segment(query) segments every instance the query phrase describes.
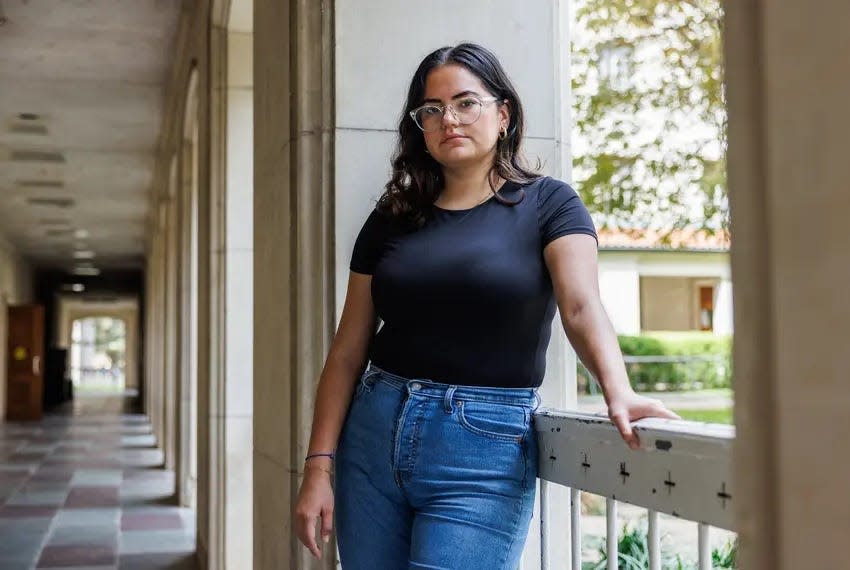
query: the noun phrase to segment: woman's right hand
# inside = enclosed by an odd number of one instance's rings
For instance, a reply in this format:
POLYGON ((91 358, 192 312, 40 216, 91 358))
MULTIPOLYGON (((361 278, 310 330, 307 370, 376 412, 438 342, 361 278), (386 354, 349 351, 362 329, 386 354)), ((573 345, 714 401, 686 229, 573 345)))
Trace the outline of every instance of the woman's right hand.
POLYGON ((328 542, 333 523, 334 496, 329 473, 317 468, 305 468, 305 475, 300 488, 295 508, 296 533, 299 539, 311 552, 316 558, 321 559, 321 551, 317 544, 315 533, 317 518, 321 518, 321 535, 324 543, 328 542))

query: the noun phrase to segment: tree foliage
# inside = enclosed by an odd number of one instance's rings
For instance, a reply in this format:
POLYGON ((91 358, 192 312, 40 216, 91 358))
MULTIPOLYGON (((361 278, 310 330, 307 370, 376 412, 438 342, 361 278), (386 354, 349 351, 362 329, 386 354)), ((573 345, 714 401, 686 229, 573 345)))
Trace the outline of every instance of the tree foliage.
POLYGON ((699 227, 714 231, 728 226, 728 203, 726 195, 726 116, 723 77, 721 28, 722 12, 719 0, 577 0, 573 41, 574 178, 583 198, 601 225, 643 228, 664 228, 699 227))

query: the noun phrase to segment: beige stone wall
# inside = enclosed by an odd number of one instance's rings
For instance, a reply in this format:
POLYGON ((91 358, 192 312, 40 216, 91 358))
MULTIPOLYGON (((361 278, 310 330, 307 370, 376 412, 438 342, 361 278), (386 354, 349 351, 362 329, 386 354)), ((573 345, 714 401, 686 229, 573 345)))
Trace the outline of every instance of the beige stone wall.
POLYGON ((850 145, 847 134, 850 130, 850 46, 846 29, 850 16, 850 4, 844 0, 825 0, 809 7, 792 0, 725 2, 725 27, 729 117, 729 184, 732 216, 735 331, 734 359, 736 402, 736 506, 741 545, 739 567, 745 570, 841 569, 847 566, 847 538, 850 534, 850 494, 847 487, 850 456, 846 451, 850 423, 847 354, 850 278, 850 234, 847 230, 847 213, 850 209, 850 145))

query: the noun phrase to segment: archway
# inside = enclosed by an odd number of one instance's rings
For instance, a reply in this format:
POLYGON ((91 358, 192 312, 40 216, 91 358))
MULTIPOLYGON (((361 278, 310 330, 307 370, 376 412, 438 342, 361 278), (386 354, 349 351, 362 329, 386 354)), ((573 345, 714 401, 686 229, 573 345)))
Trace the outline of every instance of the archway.
POLYGON ((109 316, 77 318, 72 322, 71 341, 69 356, 69 371, 75 394, 96 393, 125 393, 127 374, 127 323, 122 319, 109 316))

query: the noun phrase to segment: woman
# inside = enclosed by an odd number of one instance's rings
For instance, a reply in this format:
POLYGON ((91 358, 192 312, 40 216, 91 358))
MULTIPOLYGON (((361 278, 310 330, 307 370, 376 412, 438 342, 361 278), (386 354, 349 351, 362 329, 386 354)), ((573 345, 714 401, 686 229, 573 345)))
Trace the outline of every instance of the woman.
POLYGON ((312 434, 296 510, 296 530, 300 540, 320 559, 314 528, 320 518, 322 539, 327 543, 335 510, 339 548, 343 570, 391 570, 412 568, 481 570, 514 569, 519 561, 532 515, 537 467, 537 446, 533 422, 556 302, 569 340, 604 389, 610 415, 628 445, 638 445, 628 421, 647 416, 677 417, 657 401, 638 396, 630 388, 615 335, 598 297, 596 235, 590 217, 575 191, 566 184, 526 169, 520 155, 525 116, 516 92, 495 56, 479 45, 463 44, 436 50, 422 61, 410 84, 391 181, 356 239, 343 314, 319 382, 312 434), (335 499, 330 479, 335 464, 335 499), (376 335, 376 317, 384 322, 376 335))

